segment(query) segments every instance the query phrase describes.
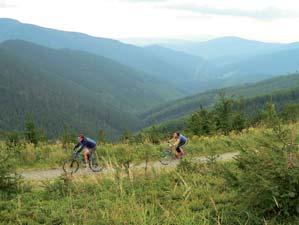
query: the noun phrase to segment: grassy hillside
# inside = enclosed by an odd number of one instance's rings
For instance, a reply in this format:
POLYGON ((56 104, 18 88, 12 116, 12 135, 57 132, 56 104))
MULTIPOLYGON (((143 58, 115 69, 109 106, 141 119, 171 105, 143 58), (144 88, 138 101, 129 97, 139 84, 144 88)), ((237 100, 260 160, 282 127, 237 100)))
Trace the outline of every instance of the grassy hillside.
POLYGON ((181 117, 189 114, 200 108, 200 106, 208 107, 215 103, 217 100, 218 95, 220 91, 224 91, 228 96, 241 97, 247 98, 270 94, 276 91, 290 90, 290 89, 299 87, 299 77, 298 73, 293 75, 285 76, 275 78, 252 84, 245 85, 227 88, 220 90, 214 90, 203 93, 171 102, 146 112, 142 114, 142 118, 145 118, 147 124, 164 121, 172 119, 181 117))
MULTIPOLYGON (((290 225, 298 224, 298 177, 299 173, 298 136, 298 123, 285 128, 293 132, 287 132, 282 143, 281 137, 270 129, 260 128, 251 128, 239 134, 232 134, 228 136, 199 137, 195 136, 189 139, 192 146, 188 147, 188 155, 179 164, 176 168, 168 167, 141 169, 135 168, 123 169, 120 165, 126 161, 128 156, 145 160, 140 153, 148 151, 158 153, 162 150, 164 146, 155 146, 147 144, 133 145, 124 144, 99 146, 99 150, 106 160, 107 164, 102 164, 108 168, 118 168, 108 173, 86 173, 82 176, 71 176, 66 174, 54 180, 32 181, 21 182, 13 174, 15 168, 9 164, 15 158, 11 157, 0 166, 2 173, 9 175, 0 177, 0 184, 7 184, 0 191, 1 209, 0 213, 1 223, 10 224, 22 223, 33 224, 91 224, 174 225, 192 225, 203 224, 208 225, 257 224, 290 225), (224 162, 216 161, 219 151, 242 152, 234 161, 224 162), (207 163, 192 161, 194 154, 206 153, 207 148, 209 150, 207 163), (5 183, 9 178, 10 182, 5 183)), ((36 147, 28 145, 20 149, 14 164, 28 161, 25 165, 33 165, 38 161, 46 163, 57 160, 59 167, 65 156, 58 143, 54 145, 45 144, 36 147)), ((7 155, 6 145, 0 142, 0 155, 7 155)))

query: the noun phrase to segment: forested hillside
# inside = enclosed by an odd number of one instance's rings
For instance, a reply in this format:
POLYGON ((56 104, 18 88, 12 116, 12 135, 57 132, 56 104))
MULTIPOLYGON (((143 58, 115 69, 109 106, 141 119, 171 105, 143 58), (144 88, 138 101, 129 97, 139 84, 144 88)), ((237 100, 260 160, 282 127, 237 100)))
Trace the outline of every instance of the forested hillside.
POLYGON ((284 121, 292 122, 299 119, 299 87, 292 89, 288 89, 250 98, 235 99, 228 96, 218 96, 217 101, 208 107, 201 107, 187 114, 155 124, 142 130, 142 132, 154 138, 157 136, 162 137, 176 130, 177 130, 194 133, 198 135, 205 135, 214 134, 218 132, 226 134, 233 130, 238 131, 251 126, 255 126, 260 123, 264 123, 267 110, 272 110, 268 107, 273 105, 273 110, 276 110, 284 121), (223 125, 225 128, 223 131, 223 125))
POLYGON ((141 72, 122 65, 103 57, 83 52, 64 49, 62 50, 55 50, 22 41, 7 41, 0 46, 18 57, 25 58, 35 68, 40 68, 57 74, 64 78, 72 81, 88 89, 96 94, 100 94, 102 101, 108 102, 116 107, 133 113, 142 109, 150 107, 161 102, 165 102, 183 95, 170 85, 147 75, 141 72))
POLYGON ((105 129, 110 135, 114 135, 126 128, 137 128, 139 121, 137 118, 127 113, 121 111, 116 107, 106 102, 93 92, 74 82, 65 78, 58 74, 41 67, 36 67, 30 60, 15 55, 6 49, 1 47, 0 50, 0 77, 1 81, 0 90, 1 113, 0 126, 2 131, 23 130, 24 121, 26 116, 33 117, 38 127, 44 129, 47 135, 54 136, 60 135, 64 126, 67 125, 71 129, 78 132, 86 132, 95 133, 98 128, 105 129))
POLYGON ((157 123, 187 115, 193 112, 201 107, 208 107, 214 104, 217 100, 219 92, 225 92, 229 96, 234 96, 235 98, 242 97, 246 98, 260 96, 273 93, 273 92, 278 91, 288 90, 299 87, 299 74, 293 74, 295 75, 284 76, 275 78, 252 84, 245 85, 215 90, 210 91, 189 97, 174 101, 161 106, 154 109, 146 112, 142 114, 142 117, 145 118, 147 124, 157 123))
POLYGON ((2 108, 1 112, 0 128, 5 131, 12 130, 22 130, 25 116, 30 114, 38 124, 48 134, 57 135, 65 124, 70 126, 75 131, 95 133, 99 129, 103 129, 112 135, 118 134, 126 129, 135 130, 143 124, 133 113, 179 95, 179 92, 162 82, 156 82, 154 78, 149 77, 144 74, 100 56, 90 54, 83 52, 68 50, 55 50, 22 41, 7 41, 0 45, 0 77, 1 81, 0 92, 2 108))

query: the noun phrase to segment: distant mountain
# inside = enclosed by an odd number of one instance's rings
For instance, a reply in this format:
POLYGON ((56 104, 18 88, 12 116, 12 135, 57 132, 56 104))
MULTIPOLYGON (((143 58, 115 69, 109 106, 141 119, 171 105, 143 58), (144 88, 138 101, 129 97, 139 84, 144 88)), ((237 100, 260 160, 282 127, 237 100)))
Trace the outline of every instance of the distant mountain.
POLYGON ((248 82, 256 82, 265 79, 277 76, 281 74, 290 74, 299 71, 299 48, 294 48, 296 49, 291 49, 279 51, 269 54, 261 54, 254 57, 224 66, 218 68, 214 70, 214 74, 218 74, 218 78, 223 80, 222 86, 230 86, 234 85, 239 84, 245 81, 248 82))
POLYGON ((228 96, 232 96, 232 95, 236 97, 240 96, 245 98, 254 97, 271 93, 277 91, 283 91, 299 87, 299 74, 294 74, 296 75, 283 76, 267 80, 253 84, 242 85, 223 89, 213 90, 202 93, 196 95, 173 101, 150 110, 142 114, 140 117, 144 119, 146 124, 149 125, 155 123, 161 123, 161 122, 179 118, 190 114, 200 108, 200 106, 208 107, 212 105, 217 101, 219 92, 224 91, 228 96))
POLYGON ((186 52, 190 54, 196 55, 206 59, 212 60, 216 60, 222 63, 234 62, 241 58, 243 59, 254 56, 260 54, 271 53, 285 49, 294 48, 299 48, 299 43, 284 44, 278 43, 269 43, 245 39, 237 37, 224 37, 220 38, 214 39, 208 41, 200 42, 188 42, 176 44, 166 44, 162 46, 171 48, 177 50, 186 52))
POLYGON ((200 78, 200 74, 199 73, 206 62, 201 58, 197 56, 189 54, 182 52, 176 51, 163 47, 156 45, 152 45, 150 46, 145 47, 146 50, 150 52, 156 57, 161 60, 166 62, 174 67, 178 70, 183 74, 188 74, 188 75, 191 79, 195 79, 200 78))
MULTIPOLYGON (((48 47, 58 49, 65 48, 85 51, 106 57, 122 64, 143 72, 147 73, 147 74, 165 81, 171 82, 172 81, 177 84, 181 81, 188 78, 188 74, 183 74, 170 64, 156 57, 144 48, 122 43, 118 41, 110 39, 93 37, 85 34, 73 32, 68 32, 45 28, 33 25, 20 23, 19 21, 8 19, 0 19, 0 42, 8 40, 17 39, 28 41, 48 47)), ((188 92, 188 88, 185 88, 186 95, 188 92)))
POLYGON ((199 90, 203 91, 212 88, 216 80, 210 78, 209 70, 211 69, 212 65, 198 56, 193 55, 186 53, 177 51, 157 45, 152 45, 144 48, 152 54, 157 58, 165 62, 173 67, 181 77, 180 78, 174 77, 172 78, 178 83, 179 87, 184 88, 182 89, 187 89, 193 93, 199 92, 199 90))
POLYGON ((256 82, 283 74, 293 73, 299 70, 299 62, 298 58, 299 50, 299 42, 289 44, 269 43, 248 40, 235 37, 225 37, 204 42, 196 43, 186 43, 180 46, 175 46, 174 49, 179 49, 183 51, 198 55, 210 59, 206 61, 206 65, 209 65, 205 71, 209 78, 213 88, 227 87, 229 86, 252 82, 256 82))
MULTIPOLYGON (((257 81, 282 74, 296 71, 296 66, 286 64, 287 66, 278 63, 279 57, 275 55, 271 62, 271 58, 265 60, 266 55, 275 54, 279 54, 288 51, 299 49, 299 43, 284 44, 276 43, 267 43, 234 37, 225 37, 203 42, 172 42, 160 46, 155 45, 146 47, 139 47, 114 40, 103 38, 99 38, 80 33, 62 31, 40 27, 33 25, 21 23, 15 20, 7 19, 0 19, 0 42, 5 40, 18 39, 36 43, 48 47, 58 49, 62 48, 76 50, 80 50, 106 57, 114 61, 150 76, 161 82, 169 85, 170 89, 174 86, 178 89, 179 95, 173 95, 174 99, 182 95, 186 96, 211 89, 225 87, 233 85, 257 81), (249 65, 252 73, 247 70, 249 65)), ((292 62, 296 59, 290 54, 290 58, 283 56, 282 62, 292 62)))
POLYGON ((174 88, 143 73, 100 56, 84 52, 64 49, 60 50, 51 49, 27 42, 26 41, 6 41, 0 45, 0 104, 3 106, 0 113, 0 130, 21 129, 24 117, 27 113, 32 114, 47 131, 52 134, 59 132, 64 124, 68 124, 76 130, 87 131, 95 133, 97 129, 104 128, 114 135, 118 134, 125 129, 135 130, 143 124, 134 114, 139 111, 170 99, 180 94, 174 88))

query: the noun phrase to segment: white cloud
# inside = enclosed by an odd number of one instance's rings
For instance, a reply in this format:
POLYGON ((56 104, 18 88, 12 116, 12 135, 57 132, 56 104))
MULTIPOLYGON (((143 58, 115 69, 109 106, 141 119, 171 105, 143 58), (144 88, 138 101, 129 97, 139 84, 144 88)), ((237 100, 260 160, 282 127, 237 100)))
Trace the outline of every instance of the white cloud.
POLYGON ((214 15, 229 16, 242 17, 246 17, 263 20, 271 20, 285 18, 299 18, 299 12, 287 10, 279 9, 275 7, 269 7, 261 9, 253 10, 246 10, 234 8, 219 8, 208 6, 200 6, 193 4, 189 4, 191 5, 174 5, 176 6, 169 5, 168 8, 173 9, 190 11, 196 13, 198 13, 206 15, 214 15))
POLYGON ((2 0, 0 0, 0 8, 11 8, 16 6, 12 4, 7 3, 9 2, 8 1, 2 0))
POLYGON ((121 2, 125 2, 140 3, 144 3, 145 2, 150 3, 165 2, 169 0, 118 0, 121 2))
POLYGON ((13 18, 28 23, 65 30, 77 31, 93 35, 118 39, 137 37, 145 38, 188 39, 196 39, 204 37, 214 37, 227 35, 240 36, 246 38, 270 41, 290 42, 299 40, 299 30, 295 28, 299 25, 299 18, 296 10, 299 9, 299 0, 253 0, 249 1, 231 0, 134 0, 16 0, 9 0, 4 2, 0 0, 0 4, 11 5, 15 5, 16 7, 0 8, 0 17, 6 17, 13 18))

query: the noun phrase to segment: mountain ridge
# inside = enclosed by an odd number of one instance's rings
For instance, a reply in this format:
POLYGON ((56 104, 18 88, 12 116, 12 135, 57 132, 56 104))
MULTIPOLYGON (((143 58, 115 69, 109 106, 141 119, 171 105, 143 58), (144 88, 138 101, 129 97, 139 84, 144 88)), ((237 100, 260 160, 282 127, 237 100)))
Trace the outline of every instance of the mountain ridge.
MULTIPOLYGON (((47 47, 57 49, 66 48, 85 51, 105 57, 117 62, 148 74, 149 75, 171 83, 173 77, 180 79, 181 74, 176 71, 176 69, 166 62, 160 60, 154 56, 154 55, 143 48, 135 46, 130 44, 126 44, 116 40, 91 36, 83 33, 62 31, 49 28, 46 28, 30 24, 26 24, 15 21, 11 21, 7 19, 0 19, 0 25, 2 29, 0 31, 0 42, 13 39, 13 40, 18 39, 38 44, 47 47)), ((188 92, 188 88, 184 88, 184 92, 188 92)))
POLYGON ((200 108, 201 106, 208 107, 214 103, 217 99, 219 92, 224 92, 228 95, 240 96, 245 97, 253 97, 270 93, 274 91, 280 91, 299 87, 299 74, 295 74, 291 75, 287 75, 273 78, 265 80, 255 83, 251 84, 247 84, 225 88, 212 90, 190 96, 164 104, 145 112, 140 115, 140 118, 144 118, 144 120, 147 125, 151 124, 158 123, 172 119, 175 119, 193 112, 200 108))

